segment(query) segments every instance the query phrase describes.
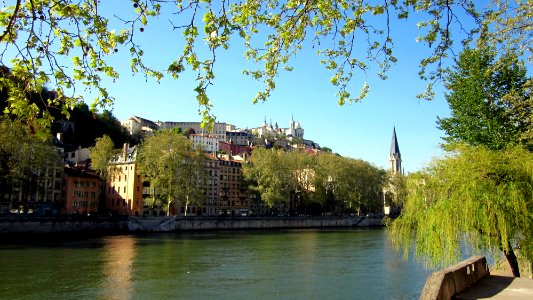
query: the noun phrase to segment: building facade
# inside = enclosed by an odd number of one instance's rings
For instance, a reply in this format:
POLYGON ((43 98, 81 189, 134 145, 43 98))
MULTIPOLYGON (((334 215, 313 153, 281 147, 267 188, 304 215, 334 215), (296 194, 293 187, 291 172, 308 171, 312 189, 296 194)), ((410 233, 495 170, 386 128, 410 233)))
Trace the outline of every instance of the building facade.
POLYGON ((220 194, 219 183, 220 162, 215 155, 207 155, 205 163, 206 168, 207 176, 206 186, 204 188, 205 192, 205 196, 203 201, 203 205, 201 209, 201 215, 211 216, 215 216, 219 215, 219 192, 220 194))
POLYGON ((249 146, 251 141, 251 139, 253 136, 252 134, 246 131, 242 130, 234 130, 230 131, 227 131, 226 134, 225 142, 231 143, 235 145, 244 146, 249 146))
POLYGON ((108 178, 106 182, 105 198, 106 209, 113 214, 122 215, 142 215, 143 211, 143 186, 141 177, 137 172, 137 166, 136 161, 138 148, 134 146, 130 148, 128 144, 124 144, 122 152, 111 161, 108 170, 108 178))
POLYGON ((51 158, 48 165, 45 169, 39 170, 27 169, 25 174, 18 178, 13 178, 8 181, 0 181, 0 213, 34 214, 41 215, 54 215, 59 214, 62 206, 63 166, 64 149, 59 135, 53 142, 57 157, 51 158))
POLYGON ((220 166, 219 177, 220 190, 219 191, 219 213, 222 215, 229 215, 234 216, 238 215, 242 216, 246 216, 250 214, 250 194, 246 186, 244 186, 242 170, 242 161, 234 160, 232 156, 226 155, 222 155, 218 157, 220 166))
POLYGON ((101 180, 99 176, 91 172, 76 168, 70 167, 64 167, 64 191, 63 195, 64 201, 64 209, 63 213, 69 215, 75 214, 82 215, 88 215, 97 213, 98 209, 100 193, 100 184, 101 180))
POLYGON ((159 129, 159 126, 154 122, 153 121, 136 116, 133 116, 128 119, 120 122, 121 124, 131 135, 143 132, 152 132, 159 129))
POLYGON ((173 128, 181 128, 183 132, 193 130, 195 134, 201 134, 213 136, 220 140, 224 140, 226 135, 226 123, 217 123, 219 122, 214 123, 213 130, 209 131, 208 129, 201 126, 202 122, 176 122, 168 121, 166 122, 158 122, 159 129, 165 129, 169 130, 173 128))
POLYGON ((266 117, 262 126, 251 129, 254 136, 261 138, 278 138, 276 137, 288 138, 289 140, 298 139, 302 140, 304 137, 304 130, 299 122, 296 122, 291 116, 291 120, 288 128, 282 128, 278 126, 277 122, 273 125, 271 121, 268 125, 266 121, 266 117))
POLYGON ((190 134, 189 138, 194 146, 200 146, 205 152, 209 153, 213 153, 219 150, 219 138, 213 135, 203 134, 190 134))
POLYGON ((81 146, 76 149, 72 149, 69 151, 65 151, 64 155, 64 159, 65 163, 72 164, 78 163, 80 162, 87 161, 90 157, 90 150, 87 148, 81 148, 81 146))

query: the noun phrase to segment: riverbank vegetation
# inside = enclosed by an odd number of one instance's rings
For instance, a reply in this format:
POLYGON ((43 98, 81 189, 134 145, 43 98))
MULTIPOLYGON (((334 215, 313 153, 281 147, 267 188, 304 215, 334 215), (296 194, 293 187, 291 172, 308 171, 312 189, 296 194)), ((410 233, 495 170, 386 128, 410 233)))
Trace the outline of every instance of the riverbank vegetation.
POLYGON ((533 177, 532 128, 533 95, 531 91, 531 80, 517 54, 498 55, 497 50, 486 48, 468 49, 462 52, 455 68, 447 70, 446 85, 449 92, 446 97, 451 109, 451 117, 438 119, 438 125, 447 134, 444 147, 447 151, 445 156, 434 160, 425 170, 408 176, 403 210, 399 218, 389 226, 390 239, 395 247, 403 250, 406 256, 409 252, 409 247, 415 247, 415 255, 431 265, 444 265, 457 262, 468 252, 502 252, 506 258, 514 275, 521 276, 515 250, 520 249, 521 254, 531 262, 533 258, 533 177))

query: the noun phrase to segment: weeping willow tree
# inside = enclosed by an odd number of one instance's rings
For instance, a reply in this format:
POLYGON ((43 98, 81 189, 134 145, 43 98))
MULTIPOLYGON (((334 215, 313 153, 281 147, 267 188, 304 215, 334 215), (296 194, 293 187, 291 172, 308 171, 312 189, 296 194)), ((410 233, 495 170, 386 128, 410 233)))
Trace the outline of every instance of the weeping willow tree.
POLYGON ((456 146, 449 156, 434 161, 426 171, 410 176, 407 182, 408 195, 405 201, 402 215, 391 224, 388 229, 391 242, 398 250, 402 249, 406 258, 410 248, 414 247, 416 256, 430 266, 438 266, 457 262, 467 252, 496 254, 503 252, 515 277, 520 275, 515 249, 520 248, 524 256, 531 262, 533 257, 533 154, 519 147, 510 148, 506 150, 492 151, 485 147, 456 146))

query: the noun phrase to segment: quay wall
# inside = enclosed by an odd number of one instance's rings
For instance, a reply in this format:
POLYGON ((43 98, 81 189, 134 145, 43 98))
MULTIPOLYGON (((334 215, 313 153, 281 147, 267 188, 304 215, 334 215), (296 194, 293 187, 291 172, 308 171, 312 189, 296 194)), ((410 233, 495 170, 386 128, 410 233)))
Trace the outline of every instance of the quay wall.
POLYGON ((345 218, 335 217, 289 217, 255 218, 251 217, 243 218, 176 217, 132 217, 119 219, 115 218, 100 218, 96 217, 86 218, 61 217, 57 218, 47 217, 0 217, 0 234, 34 234, 57 233, 113 233, 191 231, 204 230, 236 230, 261 229, 308 228, 351 227, 365 227, 382 226, 382 220, 378 218, 356 217, 345 218))
POLYGON ((22 234, 35 234, 58 233, 119 233, 128 232, 128 223, 126 219, 100 218, 82 218, 60 217, 8 217, 6 218, 0 218, 0 234, 9 234, 13 235, 22 234))
POLYGON ((362 217, 341 218, 335 217, 296 217, 250 218, 182 218, 168 217, 164 219, 158 218, 130 218, 128 222, 129 231, 184 231, 207 230, 235 230, 258 229, 274 229, 297 228, 318 228, 341 227, 369 227, 382 226, 382 219, 362 217))

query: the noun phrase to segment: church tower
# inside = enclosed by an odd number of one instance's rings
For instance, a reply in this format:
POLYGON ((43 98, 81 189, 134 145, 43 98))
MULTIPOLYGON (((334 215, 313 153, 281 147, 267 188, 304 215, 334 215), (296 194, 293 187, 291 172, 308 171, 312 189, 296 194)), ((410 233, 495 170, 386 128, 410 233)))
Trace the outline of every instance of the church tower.
POLYGON ((389 161, 389 171, 393 174, 402 174, 401 157, 401 155, 396 135, 395 126, 393 129, 393 133, 390 152, 389 161))

